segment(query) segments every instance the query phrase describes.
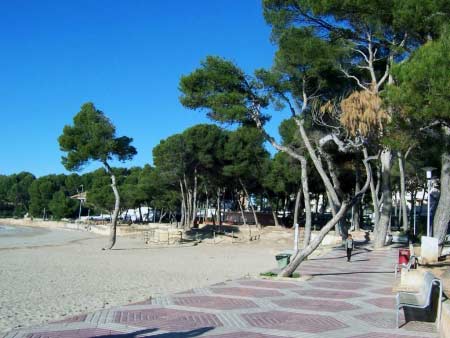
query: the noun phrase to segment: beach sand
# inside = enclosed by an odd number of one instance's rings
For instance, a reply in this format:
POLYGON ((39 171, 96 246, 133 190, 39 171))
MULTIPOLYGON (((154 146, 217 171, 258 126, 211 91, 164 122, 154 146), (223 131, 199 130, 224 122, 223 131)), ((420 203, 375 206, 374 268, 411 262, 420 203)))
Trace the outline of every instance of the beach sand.
POLYGON ((20 238, 0 238, 0 332, 23 326, 30 326, 108 307, 142 301, 167 294, 212 284, 249 275, 254 276, 274 268, 276 264, 274 257, 275 253, 292 246, 291 233, 282 231, 275 235, 271 232, 263 235, 262 240, 243 244, 200 244, 196 246, 174 247, 154 247, 146 245, 141 238, 119 237, 114 250, 100 250, 107 242, 107 237, 92 234, 88 232, 65 230, 60 229, 56 226, 52 229, 38 228, 36 232, 20 238))

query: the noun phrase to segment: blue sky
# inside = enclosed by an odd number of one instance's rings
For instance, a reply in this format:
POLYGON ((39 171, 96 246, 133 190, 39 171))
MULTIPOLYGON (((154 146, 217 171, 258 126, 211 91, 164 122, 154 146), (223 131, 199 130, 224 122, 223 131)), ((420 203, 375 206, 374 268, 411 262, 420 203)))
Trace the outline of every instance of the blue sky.
MULTIPOLYGON (((219 55, 232 60, 248 72, 261 67, 271 67, 275 48, 270 42, 270 29, 262 17, 261 0, 232 1, 218 0, 171 1, 155 0, 142 1, 82 0, 63 0, 0 1, 0 68, 0 115, 1 119, 0 146, 1 152, 0 175, 29 171, 38 176, 54 173, 65 173, 57 140, 65 124, 71 124, 73 117, 84 102, 91 101, 110 118, 116 126, 118 136, 126 135, 133 138, 139 154, 125 166, 140 166, 152 162, 151 149, 162 140, 195 124, 209 122, 202 113, 184 109, 179 102, 178 84, 180 76, 194 70, 207 55, 219 55)), ((275 119, 270 129, 274 132, 280 119, 275 119)), ((97 165, 90 165, 81 172, 92 170, 97 165)))

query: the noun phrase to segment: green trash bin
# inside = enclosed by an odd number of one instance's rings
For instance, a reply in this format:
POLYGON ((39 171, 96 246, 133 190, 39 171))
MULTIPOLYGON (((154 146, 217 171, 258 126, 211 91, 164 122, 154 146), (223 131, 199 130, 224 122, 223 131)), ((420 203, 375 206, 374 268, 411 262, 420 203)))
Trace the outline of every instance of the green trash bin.
POLYGON ((290 253, 280 253, 275 256, 279 268, 283 268, 287 266, 290 262, 290 258, 292 254, 290 253))

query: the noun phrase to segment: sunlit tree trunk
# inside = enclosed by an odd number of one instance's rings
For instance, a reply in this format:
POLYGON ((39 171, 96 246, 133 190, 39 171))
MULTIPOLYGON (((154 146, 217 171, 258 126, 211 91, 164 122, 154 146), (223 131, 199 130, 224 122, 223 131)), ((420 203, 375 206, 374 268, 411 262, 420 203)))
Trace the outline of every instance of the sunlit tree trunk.
POLYGON ((382 200, 382 206, 380 218, 378 224, 376 224, 375 235, 374 248, 382 248, 385 244, 391 213, 392 207, 392 195, 390 178, 391 174, 392 154, 389 149, 384 149, 380 156, 382 168, 381 178, 382 200))
POLYGON ((400 192, 401 204, 402 222, 403 230, 406 232, 408 229, 407 206, 406 199, 406 189, 405 176, 405 172, 404 168, 405 160, 403 153, 399 152, 398 153, 399 168, 400 174, 400 192))
POLYGON ((305 158, 300 159, 301 167, 301 179, 304 199, 305 209, 305 223, 304 236, 303 247, 307 247, 309 244, 311 236, 312 219, 311 214, 311 203, 309 193, 308 176, 307 167, 307 163, 305 158))
POLYGON ((441 185, 439 202, 436 210, 433 223, 434 235, 435 238, 438 238, 440 245, 444 242, 445 237, 447 233, 448 227, 450 220, 450 152, 444 152, 441 156, 441 160, 442 166, 441 170, 440 185, 441 185))
POLYGON ((116 242, 117 225, 117 221, 120 207, 120 197, 118 189, 116 183, 116 178, 111 168, 108 163, 105 161, 103 163, 108 174, 110 175, 111 179, 111 187, 113 191, 115 198, 115 205, 112 217, 112 222, 110 230, 109 242, 108 246, 103 249, 107 249, 109 250, 113 248, 116 242))

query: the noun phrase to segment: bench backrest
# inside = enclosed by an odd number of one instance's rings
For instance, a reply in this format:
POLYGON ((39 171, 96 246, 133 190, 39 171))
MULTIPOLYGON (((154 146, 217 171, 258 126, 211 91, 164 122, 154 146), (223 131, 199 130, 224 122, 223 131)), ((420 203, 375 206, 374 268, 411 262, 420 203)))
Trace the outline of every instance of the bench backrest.
POLYGON ((424 274, 424 278, 418 297, 419 297, 422 304, 426 304, 427 307, 430 303, 431 299, 431 294, 433 286, 433 282, 436 278, 431 272, 427 272, 424 274))

